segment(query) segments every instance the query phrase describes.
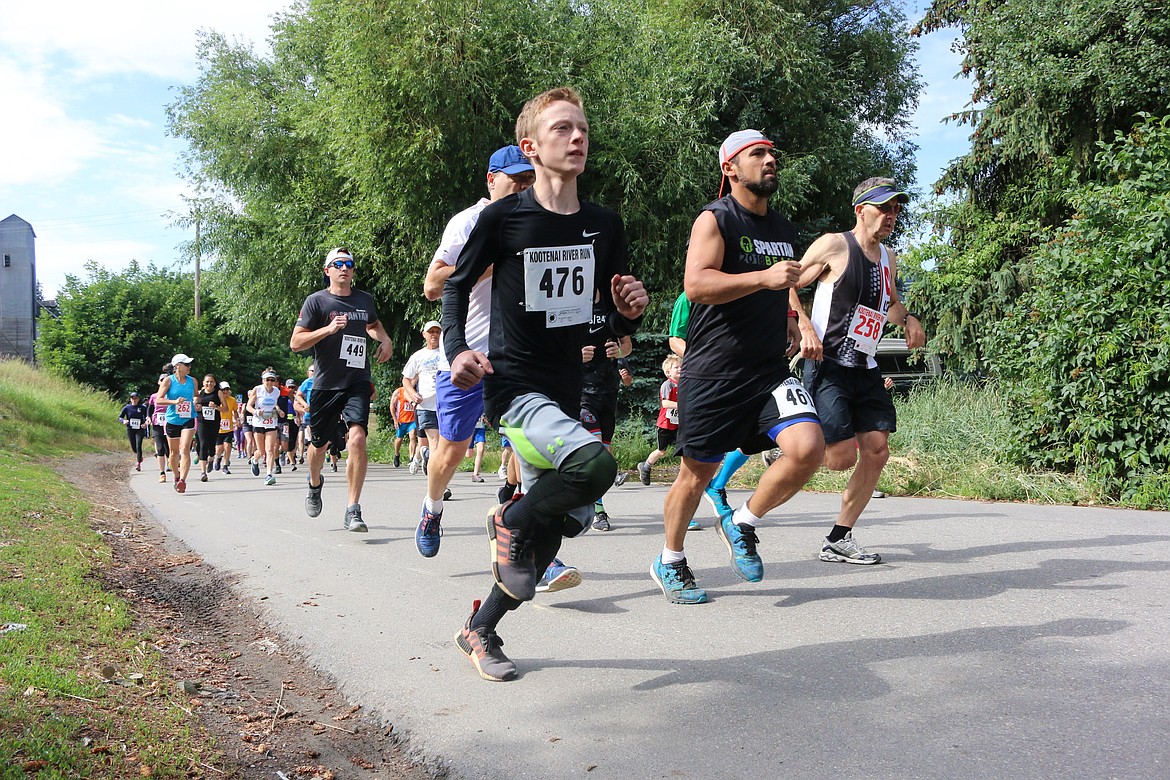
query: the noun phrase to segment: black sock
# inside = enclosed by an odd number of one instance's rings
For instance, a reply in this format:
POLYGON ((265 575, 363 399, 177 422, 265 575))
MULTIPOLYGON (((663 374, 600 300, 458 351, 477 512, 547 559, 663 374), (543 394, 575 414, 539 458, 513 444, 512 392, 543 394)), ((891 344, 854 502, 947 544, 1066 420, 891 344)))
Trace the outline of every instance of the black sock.
POLYGON ((851 532, 852 528, 843 525, 835 524, 828 535, 828 540, 831 544, 839 541, 851 532))
POLYGON ((501 590, 498 585, 494 585, 489 595, 472 618, 471 623, 471 629, 486 628, 490 632, 494 632, 497 625, 506 613, 515 609, 523 603, 509 596, 501 590))

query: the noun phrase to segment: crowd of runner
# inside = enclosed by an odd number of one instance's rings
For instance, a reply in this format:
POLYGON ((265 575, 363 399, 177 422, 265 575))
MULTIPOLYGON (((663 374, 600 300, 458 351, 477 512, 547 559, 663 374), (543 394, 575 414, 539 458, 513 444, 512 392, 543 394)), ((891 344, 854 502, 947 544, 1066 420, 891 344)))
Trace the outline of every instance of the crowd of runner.
MULTIPOLYGON (((626 478, 611 454, 619 388, 634 380, 627 358, 650 297, 629 267, 625 227, 619 214, 580 199, 576 188, 589 152, 589 126, 579 94, 561 87, 528 100, 516 121, 516 145, 501 147, 487 161, 486 196, 450 219, 424 277, 424 296, 442 303, 442 319, 421 324, 422 347, 409 356, 390 402, 394 467, 421 474, 415 544, 424 559, 439 555, 452 478, 465 457, 474 457, 470 481, 479 483, 488 426, 502 435, 499 500, 485 516, 493 585, 456 634, 455 643, 485 680, 513 680, 517 666, 503 652, 498 623, 537 593, 576 587, 584 576, 558 556, 563 540, 614 526, 603 496, 626 478)), ((898 298, 896 254, 885 243, 908 196, 888 178, 866 178, 852 193, 855 227, 819 237, 798 260, 794 225, 768 205, 779 184, 772 140, 749 128, 728 135, 717 151, 721 196, 699 209, 687 246, 682 293, 675 302, 658 394, 657 444, 636 467, 641 484, 650 485, 655 464, 673 450, 680 467, 665 497, 663 546, 649 566, 651 577, 671 604, 702 604, 708 600, 687 562, 684 543, 701 499, 709 500, 734 573, 747 582, 760 582, 764 573, 757 528, 764 516, 796 495, 818 467, 852 471, 839 513, 816 553, 822 561, 872 565, 882 560, 855 540, 853 529, 876 487, 896 423, 894 406, 873 357, 887 322, 903 329, 911 349, 926 343, 920 322, 898 298), (749 498, 736 508, 728 503, 727 481, 756 452, 765 455, 765 468, 749 498), (814 286, 811 314, 805 311, 796 292, 814 286), (792 374, 797 356, 805 360, 801 379, 792 374)), ((324 508, 324 466, 345 451, 344 529, 366 533, 360 501, 368 464, 367 441, 373 385, 370 363, 389 361, 393 348, 371 295, 353 285, 358 268, 353 253, 341 246, 327 253, 323 266, 327 286, 305 298, 289 343, 294 352, 311 353, 314 362, 303 381, 282 378, 269 367, 244 395, 210 372, 195 381, 192 356, 175 354, 146 403, 136 391, 120 414, 140 471, 145 437, 152 429, 160 480, 185 493, 192 461, 200 466, 200 482, 231 473, 233 455, 271 486, 283 469, 307 465, 306 514, 317 518, 324 508)))

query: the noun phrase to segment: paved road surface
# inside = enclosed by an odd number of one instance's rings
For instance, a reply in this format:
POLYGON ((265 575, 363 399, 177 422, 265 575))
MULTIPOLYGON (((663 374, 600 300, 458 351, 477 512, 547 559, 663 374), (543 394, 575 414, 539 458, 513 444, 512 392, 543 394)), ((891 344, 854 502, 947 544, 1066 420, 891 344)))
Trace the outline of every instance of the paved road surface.
POLYGON ((336 678, 347 695, 409 733, 414 754, 463 778, 940 778, 1170 778, 1170 514, 888 497, 871 503, 856 536, 887 561, 875 568, 821 563, 814 556, 836 513, 837 496, 801 493, 760 528, 764 582, 745 584, 733 576, 705 503, 699 511, 708 529, 688 535, 688 558, 713 602, 700 606, 670 605, 647 574, 662 543, 660 520, 665 487, 629 483, 607 497, 615 530, 566 542, 561 556, 582 569, 586 581, 576 589, 544 595, 506 618, 499 629, 522 677, 504 685, 482 681, 451 640, 490 583, 484 518, 499 483, 471 484, 466 473, 455 476, 440 556, 423 560, 412 544, 425 478, 374 465, 364 494, 365 536, 341 531, 344 494, 341 475, 327 474, 324 515, 311 521, 303 513, 304 469, 267 488, 244 470, 178 494, 149 474, 133 474, 132 487, 162 524, 220 570, 237 574, 239 589, 316 665, 336 678))

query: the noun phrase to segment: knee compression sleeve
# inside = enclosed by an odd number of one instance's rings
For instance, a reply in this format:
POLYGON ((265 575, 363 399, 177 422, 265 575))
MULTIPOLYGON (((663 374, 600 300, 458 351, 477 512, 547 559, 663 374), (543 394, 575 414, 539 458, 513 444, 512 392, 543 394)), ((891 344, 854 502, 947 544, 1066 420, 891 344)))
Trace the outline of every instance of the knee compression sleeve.
POLYGON ((612 485, 617 469, 615 460, 600 442, 593 442, 577 449, 568 455, 557 470, 544 473, 519 503, 506 514, 506 523, 515 527, 527 527, 529 511, 539 518, 536 523, 544 524, 560 519, 569 511, 592 503, 612 485))

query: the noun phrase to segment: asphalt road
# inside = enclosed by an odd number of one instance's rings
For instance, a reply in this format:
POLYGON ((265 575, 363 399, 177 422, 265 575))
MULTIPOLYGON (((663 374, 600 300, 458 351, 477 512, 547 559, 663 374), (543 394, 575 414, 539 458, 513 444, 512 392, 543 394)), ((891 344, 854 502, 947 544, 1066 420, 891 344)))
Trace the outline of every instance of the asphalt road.
MULTIPOLYGON (((870 567, 820 563, 815 554, 837 511, 838 496, 803 493, 772 514, 759 529, 765 581, 747 585, 733 575, 705 502, 699 510, 707 529, 688 534, 688 559, 712 603, 696 606, 670 605, 649 577, 648 568, 662 546, 661 509, 666 486, 643 487, 634 479, 606 497, 615 530, 565 542, 561 557, 584 572, 582 586, 537 599, 504 619, 498 630, 522 675, 509 684, 483 681, 452 643, 474 600, 485 596, 491 585, 484 520, 499 483, 492 476, 482 486, 456 474, 439 557, 423 560, 412 543, 425 478, 384 466, 372 466, 363 499, 368 535, 341 530, 344 496, 341 476, 327 473, 322 517, 303 515, 304 468, 268 488, 242 468, 179 495, 147 473, 132 475, 131 485, 159 522, 220 570, 237 576, 239 589, 314 664, 337 679, 346 695, 408 734, 413 755, 460 778, 1048 778, 1170 778, 1170 516, 1165 513, 897 498, 872 501, 855 536, 886 561, 870 567)), ((747 495, 732 491, 733 506, 747 495)))

